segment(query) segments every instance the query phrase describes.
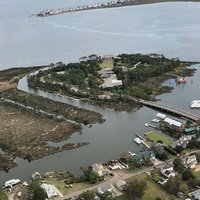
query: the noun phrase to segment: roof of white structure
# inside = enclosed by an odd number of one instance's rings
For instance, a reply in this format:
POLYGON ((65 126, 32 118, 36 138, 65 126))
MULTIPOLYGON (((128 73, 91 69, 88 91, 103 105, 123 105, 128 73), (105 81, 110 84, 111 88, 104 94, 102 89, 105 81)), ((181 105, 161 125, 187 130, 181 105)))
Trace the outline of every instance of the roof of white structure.
POLYGON ((60 193, 56 187, 54 185, 48 184, 43 183, 41 186, 46 192, 48 197, 49 198, 57 196, 61 195, 60 194, 60 193))
POLYGON ((182 123, 173 119, 166 117, 164 120, 164 122, 169 123, 167 124, 173 125, 179 127, 181 127, 182 123))

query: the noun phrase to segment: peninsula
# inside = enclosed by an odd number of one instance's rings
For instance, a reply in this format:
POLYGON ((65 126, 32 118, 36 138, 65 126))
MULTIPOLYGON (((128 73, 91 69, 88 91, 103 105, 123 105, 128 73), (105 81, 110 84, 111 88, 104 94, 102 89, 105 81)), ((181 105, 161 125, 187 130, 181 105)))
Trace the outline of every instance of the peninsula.
POLYGON ((114 8, 132 6, 137 5, 148 4, 166 2, 192 2, 198 2, 198 0, 119 0, 115 1, 111 1, 104 3, 98 3, 91 5, 85 5, 74 7, 63 8, 55 9, 50 9, 42 11, 36 14, 36 16, 41 17, 45 17, 62 14, 67 13, 77 12, 90 10, 99 9, 114 8))

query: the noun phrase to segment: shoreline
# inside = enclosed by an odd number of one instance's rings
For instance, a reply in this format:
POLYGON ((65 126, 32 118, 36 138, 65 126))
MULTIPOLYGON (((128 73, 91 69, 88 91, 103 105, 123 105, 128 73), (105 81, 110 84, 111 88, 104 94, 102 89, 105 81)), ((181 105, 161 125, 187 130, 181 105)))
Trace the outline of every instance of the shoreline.
POLYGON ((76 12, 80 12, 92 10, 107 9, 112 8, 116 8, 133 6, 151 4, 161 3, 170 2, 192 2, 197 3, 200 1, 196 0, 156 0, 126 0, 122 1, 118 0, 119 1, 109 1, 105 3, 99 3, 92 5, 81 5, 76 7, 72 7, 55 9, 50 9, 42 11, 36 14, 33 14, 30 16, 45 17, 63 14, 76 12))

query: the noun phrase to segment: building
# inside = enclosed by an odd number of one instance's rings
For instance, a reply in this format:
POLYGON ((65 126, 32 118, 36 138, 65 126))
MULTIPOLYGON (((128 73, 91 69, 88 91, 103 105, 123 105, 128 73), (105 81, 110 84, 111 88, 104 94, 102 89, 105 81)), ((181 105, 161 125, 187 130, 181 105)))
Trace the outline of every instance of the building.
POLYGON ((104 194, 106 192, 111 192, 112 194, 112 186, 109 184, 105 185, 104 185, 98 188, 98 193, 100 194, 104 194))
POLYGON ((192 168, 190 169, 195 168, 195 166, 198 162, 197 163, 196 155, 193 155, 189 156, 182 156, 181 159, 183 163, 183 165, 187 168, 192 168))
POLYGON ((46 193, 48 198, 50 198, 58 196, 62 197, 63 196, 60 192, 54 185, 48 184, 43 183, 41 186, 41 188, 43 188, 46 193))
POLYGON ((194 137, 190 135, 185 136, 185 135, 181 137, 176 141, 172 143, 171 147, 175 149, 177 145, 178 146, 181 146, 182 148, 186 148, 188 143, 189 143, 189 141, 194 137))
POLYGON ((167 116, 164 120, 165 125, 169 128, 176 131, 180 132, 184 132, 183 131, 185 127, 185 123, 184 125, 182 122, 172 119, 168 117, 167 116))
POLYGON ((123 85, 122 80, 118 80, 116 74, 112 74, 110 75, 106 78, 102 79, 104 80, 104 83, 100 86, 103 88, 111 88, 117 86, 122 86, 123 85))
POLYGON ((21 182, 20 179, 11 179, 13 180, 6 181, 4 185, 5 189, 7 187, 13 187, 15 185, 19 184, 21 182))
POLYGON ((173 165, 171 164, 167 164, 162 167, 161 168, 161 172, 166 178, 175 177, 178 173, 173 169, 173 165))
POLYGON ((31 176, 32 180, 41 179, 42 178, 39 172, 34 172, 31 176))
POLYGON ((168 179, 160 178, 157 183, 161 185, 163 185, 167 183, 168 179))
POLYGON ((112 60, 114 57, 114 55, 110 54, 112 55, 103 55, 102 58, 104 60, 112 60))
POLYGON ((98 174, 99 176, 103 176, 104 172, 104 168, 102 164, 98 164, 96 163, 92 165, 92 170, 98 174))
POLYGON ((155 155, 153 151, 150 151, 149 150, 145 151, 136 153, 136 155, 134 157, 135 160, 142 164, 143 163, 144 163, 146 159, 150 158, 150 160, 155 159, 155 155))
POLYGON ((197 190, 192 192, 188 194, 189 196, 190 197, 194 200, 200 200, 200 189, 197 190))
POLYGON ((116 188, 120 191, 123 191, 124 190, 126 186, 126 182, 122 180, 118 180, 115 184, 116 188))
POLYGON ((187 135, 193 135, 197 134, 198 129, 197 128, 195 125, 194 127, 186 128, 184 130, 184 134, 187 135))

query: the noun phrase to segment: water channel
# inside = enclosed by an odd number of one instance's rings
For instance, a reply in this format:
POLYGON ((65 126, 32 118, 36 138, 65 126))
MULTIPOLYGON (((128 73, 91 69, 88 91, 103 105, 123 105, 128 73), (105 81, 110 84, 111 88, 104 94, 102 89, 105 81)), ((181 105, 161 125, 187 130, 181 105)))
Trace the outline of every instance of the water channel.
MULTIPOLYGON (((27 1, 21 9, 18 8, 25 0, 15 0, 14 3, 18 7, 11 7, 17 17, 15 19, 8 11, 11 1, 1 1, 1 6, 6 9, 0 15, 0 25, 6 29, 0 32, 0 43, 2 48, 0 50, 0 65, 2 70, 11 66, 25 66, 52 62, 60 60, 76 60, 80 56, 95 52, 102 54, 106 53, 131 52, 137 51, 146 52, 154 52, 163 53, 168 56, 174 57, 178 56, 186 60, 199 60, 198 52, 200 44, 199 25, 200 16, 199 12, 200 4, 188 3, 172 3, 149 5, 135 7, 115 9, 110 12, 103 10, 96 12, 91 11, 87 13, 75 13, 69 16, 58 16, 49 18, 42 21, 34 18, 25 18, 29 13, 37 10, 35 2, 31 8, 31 0, 27 1), (16 37, 12 37, 13 30, 16 30, 16 37), (5 37, 9 38, 6 47, 5 37), (10 14, 5 17, 6 12, 10 14)), ((16 160, 18 167, 11 169, 8 173, 0 172, 0 184, 2 184, 7 180, 14 178, 19 178, 22 180, 29 180, 31 174, 35 171, 43 172, 54 170, 68 170, 77 175, 81 173, 80 167, 95 162, 118 158, 125 151, 137 151, 138 147, 132 140, 136 134, 142 134, 152 129, 144 126, 144 124, 149 122, 156 116, 157 111, 144 107, 132 112, 119 112, 90 105, 73 99, 39 91, 33 91, 27 87, 25 79, 22 79, 19 84, 20 89, 31 92, 47 97, 54 100, 72 104, 79 107, 94 110, 101 113, 106 120, 103 124, 95 124, 90 128, 85 126, 82 133, 74 133, 67 142, 78 142, 87 141, 91 144, 80 148, 62 152, 37 160, 31 162, 18 158, 16 160)), ((173 106, 180 107, 186 110, 190 110, 190 102, 194 99, 200 99, 199 84, 200 86, 200 69, 198 69, 193 77, 189 77, 186 85, 176 85, 175 80, 171 79, 164 82, 163 84, 175 87, 172 93, 157 96, 161 101, 173 106)), ((46 9, 45 0, 40 3, 42 9, 46 9)), ((200 115, 200 110, 191 110, 196 114, 200 115)), ((75 1, 76 5, 82 1, 75 1)), ((68 4, 73 4, 71 0, 68 4)), ((39 4, 39 0, 35 1, 39 4)), ((199 64, 195 67, 199 68, 199 64)))

